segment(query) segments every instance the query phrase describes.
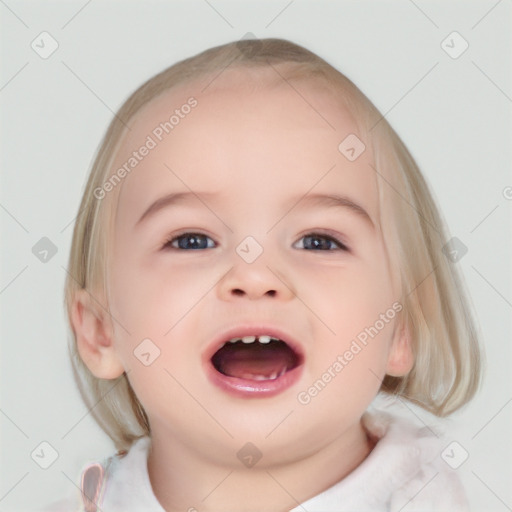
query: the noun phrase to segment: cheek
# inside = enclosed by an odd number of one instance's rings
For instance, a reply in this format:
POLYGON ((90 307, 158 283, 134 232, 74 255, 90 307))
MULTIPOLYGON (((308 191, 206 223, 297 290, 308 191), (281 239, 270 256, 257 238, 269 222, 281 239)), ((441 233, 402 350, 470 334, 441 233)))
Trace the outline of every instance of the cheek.
POLYGON ((395 299, 390 277, 381 264, 369 264, 363 261, 358 261, 344 267, 334 268, 315 268, 310 270, 311 276, 306 271, 301 273, 303 286, 298 290, 298 296, 302 298, 305 304, 323 321, 326 332, 332 331, 352 337, 379 319, 380 315, 392 307, 395 299))
POLYGON ((112 314, 116 315, 126 323, 129 331, 151 326, 152 333, 160 336, 164 333, 198 302, 211 286, 212 279, 210 271, 197 265, 168 264, 163 258, 158 258, 147 265, 143 264, 139 261, 131 261, 127 258, 112 269, 110 284, 110 299, 112 314))
MULTIPOLYGON (((188 400, 185 392, 178 382, 184 382, 183 377, 176 372, 168 363, 168 355, 164 346, 160 356, 147 367, 135 358, 132 358, 132 364, 128 374, 128 378, 135 393, 152 423, 160 419, 165 420, 168 427, 183 423, 183 418, 193 418, 198 414, 197 406, 192 400, 188 400)), ((187 385, 187 390, 191 387, 187 385)))
MULTIPOLYGON (((191 355, 184 353, 189 345, 178 344, 176 340, 192 340, 194 329, 189 323, 197 307, 202 306, 202 300, 215 282, 211 269, 203 265, 188 266, 176 264, 171 265, 164 259, 145 266, 136 261, 126 258, 112 268, 110 279, 110 310, 114 319, 116 348, 126 370, 136 372, 134 379, 138 378, 141 361, 137 359, 137 354, 149 352, 152 359, 154 353, 159 353, 152 369, 160 367, 172 368, 191 355)), ((145 369, 149 377, 153 375, 145 369)), ((142 387, 147 385, 142 381, 142 387)))
POLYGON ((395 301, 389 276, 383 264, 370 264, 360 261, 344 268, 315 270, 315 280, 310 280, 305 275, 303 294, 299 291, 298 295, 303 299, 307 306, 322 322, 316 322, 314 361, 312 369, 313 376, 319 377, 332 366, 342 356, 343 373, 330 370, 340 377, 335 380, 343 387, 342 381, 353 383, 360 382, 361 389, 367 388, 371 393, 379 388, 379 379, 384 375, 397 312, 394 308, 395 301))
POLYGON ((299 403, 309 405, 307 414, 325 414, 326 410, 341 419, 347 417, 359 417, 375 397, 385 376, 389 349, 396 320, 396 312, 390 304, 384 303, 386 307, 381 307, 382 301, 369 299, 367 294, 362 292, 362 287, 340 298, 335 307, 326 305, 324 320, 335 333, 329 332, 325 326, 315 337, 315 346, 311 354, 308 376, 309 389, 303 389, 305 393, 299 403))
POLYGON ((360 417, 377 394, 381 384, 380 378, 372 368, 372 358, 368 350, 364 350, 348 361, 343 358, 343 353, 339 353, 339 357, 333 357, 315 376, 297 395, 297 401, 300 405, 300 410, 309 417, 321 418, 328 415, 330 423, 341 423, 360 417))

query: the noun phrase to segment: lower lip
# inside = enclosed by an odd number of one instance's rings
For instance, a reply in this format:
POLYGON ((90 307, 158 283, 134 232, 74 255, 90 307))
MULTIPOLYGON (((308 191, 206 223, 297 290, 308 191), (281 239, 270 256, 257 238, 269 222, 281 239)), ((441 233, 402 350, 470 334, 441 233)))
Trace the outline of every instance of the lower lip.
POLYGON ((225 392, 234 396, 245 398, 265 398, 275 396, 283 392, 295 384, 298 380, 302 372, 302 365, 300 365, 281 376, 275 379, 258 381, 238 378, 227 376, 217 371, 209 361, 207 367, 207 376, 211 382, 225 392))

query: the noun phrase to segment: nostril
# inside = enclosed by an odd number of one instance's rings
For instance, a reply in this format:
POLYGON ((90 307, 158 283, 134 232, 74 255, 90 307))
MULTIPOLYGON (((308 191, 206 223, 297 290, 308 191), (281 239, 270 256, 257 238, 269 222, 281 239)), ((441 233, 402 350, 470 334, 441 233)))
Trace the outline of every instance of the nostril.
MULTIPOLYGON (((246 292, 244 290, 237 288, 236 288, 232 290, 232 294, 238 296, 242 296, 246 295, 246 292)), ((264 294, 271 297, 275 297, 277 292, 275 291, 277 290, 269 290, 264 294)))

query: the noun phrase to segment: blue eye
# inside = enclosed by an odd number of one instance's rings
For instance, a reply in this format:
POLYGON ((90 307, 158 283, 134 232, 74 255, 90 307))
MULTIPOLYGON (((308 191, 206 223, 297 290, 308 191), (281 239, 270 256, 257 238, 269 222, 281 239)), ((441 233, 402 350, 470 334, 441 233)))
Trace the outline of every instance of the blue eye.
POLYGON ((336 250, 340 250, 349 251, 348 247, 338 240, 330 236, 323 235, 319 234, 312 233, 302 237, 302 247, 298 247, 307 250, 330 251, 336 250))
POLYGON ((214 247, 214 243, 212 239, 205 235, 197 233, 186 233, 169 240, 164 246, 164 248, 171 247, 175 249, 192 250, 197 250, 206 249, 214 247))
MULTIPOLYGON (((198 233, 185 233, 168 240, 163 247, 165 249, 169 248, 181 250, 201 250, 215 248, 215 242, 208 236, 198 233)), ((349 251, 348 247, 334 237, 315 233, 311 233, 302 237, 298 243, 300 249, 318 251, 334 251, 338 250, 349 251)))

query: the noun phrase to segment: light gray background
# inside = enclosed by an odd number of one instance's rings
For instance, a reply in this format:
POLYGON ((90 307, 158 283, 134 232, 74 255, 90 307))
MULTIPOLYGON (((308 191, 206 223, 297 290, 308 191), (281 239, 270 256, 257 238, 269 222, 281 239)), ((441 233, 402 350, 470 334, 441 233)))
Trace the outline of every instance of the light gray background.
MULTIPOLYGON (((510 317, 512 312, 510 227, 512 200, 511 151, 511 1, 312 1, 227 2, 218 0, 177 2, 35 1, 0 1, 2 43, 1 68, 1 186, 0 209, 2 260, 0 280, 1 322, 1 435, 0 512, 29 510, 70 493, 85 462, 112 454, 113 445, 96 425, 82 403, 72 377, 67 355, 67 328, 63 307, 63 286, 74 217, 92 157, 112 115, 131 91, 152 75, 180 59, 221 43, 242 38, 249 31, 260 37, 276 36, 291 39, 318 53, 355 81, 385 115, 407 144, 433 188, 453 234, 469 248, 460 263, 470 291, 487 351, 487 373, 484 387, 473 403, 448 421, 449 436, 468 451, 469 459, 456 470, 466 485, 474 510, 499 511, 512 510, 511 429, 512 398, 510 317), (31 48, 31 42, 45 30, 60 44, 56 52, 44 60, 31 48), (29 455, 44 440, 58 451, 59 458, 45 471, 29 455), (455 60, 442 49, 441 42, 455 30, 470 44, 468 50, 455 60), (44 264, 31 251, 40 238, 47 237, 57 246, 58 253, 44 264)), ((424 412, 413 410, 419 421, 433 422, 424 412)))

